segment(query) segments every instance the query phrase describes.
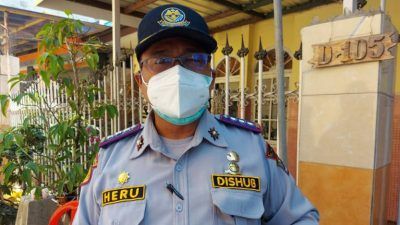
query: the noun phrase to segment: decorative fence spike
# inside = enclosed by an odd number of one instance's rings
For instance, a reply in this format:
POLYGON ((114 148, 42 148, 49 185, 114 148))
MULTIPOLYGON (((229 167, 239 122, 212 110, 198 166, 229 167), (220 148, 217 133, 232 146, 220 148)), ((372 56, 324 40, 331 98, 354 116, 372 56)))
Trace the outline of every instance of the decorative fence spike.
POLYGON ((245 47, 244 42, 243 34, 242 33, 241 43, 241 47, 238 51, 237 54, 240 58, 240 83, 240 118, 243 119, 245 118, 245 108, 246 104, 245 99, 245 77, 246 71, 245 62, 245 58, 247 55, 249 51, 249 49, 245 47))

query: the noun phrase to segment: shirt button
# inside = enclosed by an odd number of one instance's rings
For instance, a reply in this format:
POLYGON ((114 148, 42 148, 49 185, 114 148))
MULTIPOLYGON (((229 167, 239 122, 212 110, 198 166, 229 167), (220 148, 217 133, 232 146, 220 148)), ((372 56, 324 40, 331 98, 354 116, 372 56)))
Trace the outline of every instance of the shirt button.
POLYGON ((176 171, 181 172, 182 170, 182 165, 178 163, 176 166, 176 171))
POLYGON ((183 209, 181 202, 180 204, 179 202, 176 206, 176 210, 177 212, 181 212, 183 209))

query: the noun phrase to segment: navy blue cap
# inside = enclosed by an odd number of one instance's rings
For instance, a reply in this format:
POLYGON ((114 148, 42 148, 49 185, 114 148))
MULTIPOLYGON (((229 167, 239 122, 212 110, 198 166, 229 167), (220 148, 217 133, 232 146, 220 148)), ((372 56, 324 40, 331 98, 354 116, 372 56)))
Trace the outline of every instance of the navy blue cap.
POLYGON ((208 27, 204 19, 194 10, 182 5, 176 4, 161 5, 153 9, 146 14, 138 26, 138 44, 135 49, 137 58, 140 59, 142 53, 150 46, 154 43, 165 38, 176 37, 183 37, 194 41, 202 46, 207 53, 211 53, 215 51, 217 46, 216 40, 210 35, 208 27))

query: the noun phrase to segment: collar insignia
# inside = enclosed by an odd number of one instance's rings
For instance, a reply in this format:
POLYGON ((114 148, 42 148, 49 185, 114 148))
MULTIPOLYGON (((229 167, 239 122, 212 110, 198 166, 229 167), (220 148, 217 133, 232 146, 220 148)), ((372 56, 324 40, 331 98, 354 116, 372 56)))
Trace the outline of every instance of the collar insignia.
POLYGON ((143 136, 140 136, 136 142, 137 151, 139 151, 142 147, 144 143, 144 141, 143 136))
POLYGON ((186 18, 185 14, 181 9, 174 7, 170 7, 166 9, 161 13, 161 17, 162 19, 158 21, 159 25, 163 27, 168 27, 185 26, 185 27, 189 25, 191 23, 190 22, 186 20, 186 18))
POLYGON ((128 172, 124 171, 120 173, 118 177, 118 182, 122 185, 128 182, 128 181, 130 177, 128 172))
POLYGON ((219 134, 217 130, 213 127, 214 128, 209 128, 211 129, 207 132, 210 134, 214 141, 218 139, 219 138, 219 134))

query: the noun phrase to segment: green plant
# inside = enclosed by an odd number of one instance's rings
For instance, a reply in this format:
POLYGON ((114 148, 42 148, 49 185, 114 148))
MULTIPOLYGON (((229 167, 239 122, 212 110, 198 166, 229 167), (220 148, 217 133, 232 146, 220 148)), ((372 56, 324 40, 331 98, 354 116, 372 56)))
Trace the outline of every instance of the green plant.
MULTIPOLYGON (((27 119, 20 126, 11 128, 0 134, 0 155, 4 164, 2 169, 4 176, 4 180, 2 184, 0 184, 0 193, 11 194, 13 184, 17 184, 21 185, 22 189, 27 192, 31 191, 35 186, 35 181, 41 184, 41 171, 44 171, 43 166, 35 162, 34 156, 42 156, 44 152, 46 137, 44 136, 44 132, 41 126, 30 124, 27 119)), ((0 166, 2 163, 0 160, 0 166)))
POLYGON ((42 186, 43 178, 50 175, 52 179, 44 184, 50 189, 59 195, 68 194, 73 194, 86 175, 86 169, 98 150, 98 131, 96 127, 91 126, 86 113, 90 111, 93 119, 100 119, 106 112, 111 119, 118 114, 116 107, 112 104, 96 101, 96 96, 103 91, 97 88, 97 80, 99 76, 97 64, 99 60, 97 49, 102 44, 95 38, 90 37, 85 40, 82 39, 83 31, 83 23, 72 18, 70 12, 66 12, 68 18, 55 22, 49 23, 43 26, 37 35, 40 40, 39 49, 41 56, 37 59, 38 73, 46 88, 50 88, 51 84, 55 82, 59 85, 58 95, 65 95, 65 101, 61 105, 54 105, 47 96, 40 92, 39 82, 34 73, 26 74, 20 74, 9 81, 12 88, 23 82, 29 80, 30 90, 19 94, 15 96, 5 95, 0 96, 1 111, 5 114, 11 101, 22 107, 29 109, 31 113, 24 119, 24 123, 1 134, 0 138, 0 158, 5 157, 9 159, 2 169, 5 176, 5 186, 9 186, 14 182, 22 184, 25 192, 35 188, 38 194, 42 186), (89 68, 90 74, 84 74, 81 67, 83 63, 89 68), (31 140, 33 136, 27 132, 39 134, 40 138, 31 140), (62 48, 68 53, 63 55, 56 53, 62 48), (87 159, 83 164, 79 163, 81 158, 87 159), (24 99, 29 99, 29 104, 25 103, 24 99), (70 112, 68 114, 62 113, 66 111, 70 112))

